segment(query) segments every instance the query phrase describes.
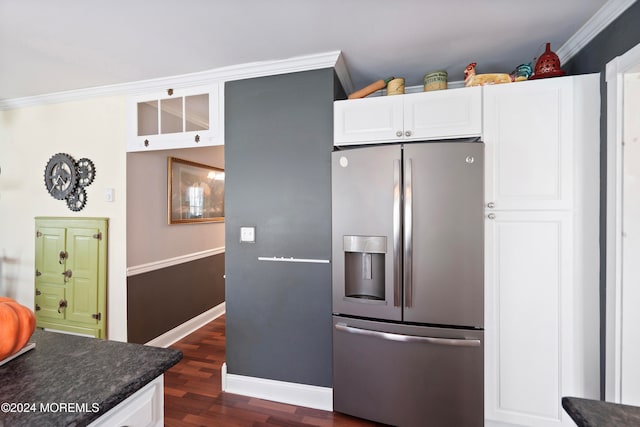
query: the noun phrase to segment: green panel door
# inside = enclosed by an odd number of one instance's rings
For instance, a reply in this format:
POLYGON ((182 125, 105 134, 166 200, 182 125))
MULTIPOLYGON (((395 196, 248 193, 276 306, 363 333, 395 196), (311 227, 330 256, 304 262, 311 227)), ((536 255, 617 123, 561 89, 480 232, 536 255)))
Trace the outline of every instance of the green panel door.
POLYGON ((64 275, 66 260, 66 231, 65 227, 45 226, 36 222, 35 261, 35 312, 38 325, 41 326, 42 321, 49 320, 64 320, 65 312, 63 307, 65 299, 65 288, 64 275))
POLYGON ((62 286, 64 285, 65 258, 66 256, 65 227, 40 227, 36 226, 36 249, 35 253, 36 275, 36 285, 41 284, 56 284, 62 286))
POLYGON ((45 320, 64 320, 66 309, 60 305, 60 301, 66 301, 65 296, 65 288, 61 286, 51 285, 40 285, 36 287, 36 292, 35 301, 37 305, 36 315, 38 323, 45 320))
POLYGON ((67 228, 67 250, 69 257, 66 267, 73 272, 68 283, 68 303, 66 319, 95 326, 99 322, 93 316, 98 313, 98 271, 99 241, 96 237, 100 230, 96 228, 74 228, 67 228))

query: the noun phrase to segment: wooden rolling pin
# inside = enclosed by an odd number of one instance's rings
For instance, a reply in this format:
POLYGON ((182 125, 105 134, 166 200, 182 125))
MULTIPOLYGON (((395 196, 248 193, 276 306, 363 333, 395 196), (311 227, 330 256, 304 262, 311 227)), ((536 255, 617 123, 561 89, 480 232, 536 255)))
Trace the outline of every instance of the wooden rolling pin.
POLYGON ((373 93, 386 87, 389 81, 393 80, 395 77, 390 77, 383 80, 379 80, 365 87, 354 92, 348 96, 348 99, 353 99, 362 98, 367 96, 373 93))

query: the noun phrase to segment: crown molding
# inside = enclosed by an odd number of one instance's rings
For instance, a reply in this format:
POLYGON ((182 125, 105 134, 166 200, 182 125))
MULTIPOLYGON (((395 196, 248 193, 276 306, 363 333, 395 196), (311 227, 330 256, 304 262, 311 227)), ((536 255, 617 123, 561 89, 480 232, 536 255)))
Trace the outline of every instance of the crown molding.
POLYGON ((556 51, 561 64, 564 64, 572 58, 602 31, 632 5, 637 0, 609 0, 566 42, 556 51))
POLYGON ((118 84, 59 92, 27 97, 0 100, 0 110, 9 110, 19 108, 80 100, 97 97, 125 95, 137 95, 165 89, 170 87, 175 89, 209 84, 215 81, 227 81, 272 75, 283 74, 325 68, 335 68, 338 77, 345 87, 352 86, 351 78, 342 58, 341 50, 295 57, 279 60, 265 61, 242 64, 182 75, 118 84))

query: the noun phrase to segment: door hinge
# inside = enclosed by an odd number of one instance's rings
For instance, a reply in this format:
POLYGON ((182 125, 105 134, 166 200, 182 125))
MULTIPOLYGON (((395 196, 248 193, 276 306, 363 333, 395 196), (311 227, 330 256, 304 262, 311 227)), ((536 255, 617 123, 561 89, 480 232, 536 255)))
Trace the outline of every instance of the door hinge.
POLYGON ((35 304, 35 311, 40 311, 41 309, 41 307, 37 304, 35 304))
POLYGON ((40 231, 36 231, 36 235, 37 239, 38 237, 42 237, 42 233, 40 231))
POLYGON ((35 291, 35 295, 37 296, 41 295, 41 290, 40 292, 37 288, 35 291))
POLYGON ((91 317, 96 320, 100 321, 101 319, 101 313, 95 313, 97 314, 92 314, 91 317))
POLYGON ((43 274, 38 270, 36 269, 35 274, 36 277, 39 277, 43 274))
POLYGON ((98 240, 102 240, 102 232, 98 232, 97 234, 93 234, 93 238, 98 240))

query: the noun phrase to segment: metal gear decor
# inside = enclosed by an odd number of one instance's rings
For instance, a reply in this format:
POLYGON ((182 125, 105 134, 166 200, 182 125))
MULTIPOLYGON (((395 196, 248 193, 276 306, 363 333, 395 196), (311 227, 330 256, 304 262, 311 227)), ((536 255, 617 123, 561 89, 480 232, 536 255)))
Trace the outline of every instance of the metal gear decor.
POLYGON ((82 210, 86 203, 87 199, 86 190, 82 187, 77 187, 74 192, 73 192, 66 198, 66 202, 69 209, 76 212, 82 210))
POLYGON ((95 178, 95 168, 93 163, 90 159, 86 158, 82 158, 77 161, 78 185, 84 187, 88 186, 92 183, 95 178))
POLYGON ((52 156, 45 167, 44 176, 45 187, 51 196, 58 200, 65 200, 69 209, 73 211, 80 211, 85 207, 87 199, 85 188, 91 184, 95 178, 95 167, 93 162, 87 158, 82 158, 76 162, 70 154, 62 153, 58 153, 52 156))
POLYGON ((67 154, 59 153, 51 157, 45 168, 44 179, 46 187, 51 196, 58 200, 63 200, 74 190, 77 184, 77 170, 75 162, 73 158, 67 154))

